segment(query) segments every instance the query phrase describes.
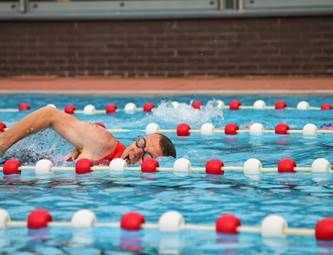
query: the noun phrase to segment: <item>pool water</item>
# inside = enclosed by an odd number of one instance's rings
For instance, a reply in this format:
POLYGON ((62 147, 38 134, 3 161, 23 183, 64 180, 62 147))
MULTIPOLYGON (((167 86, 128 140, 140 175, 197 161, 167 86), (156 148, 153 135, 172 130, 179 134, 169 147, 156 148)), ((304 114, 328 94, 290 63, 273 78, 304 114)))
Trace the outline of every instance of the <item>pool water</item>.
MULTIPOLYGON (((278 214, 286 218, 290 227, 314 228, 317 220, 332 215, 333 177, 328 173, 320 174, 304 173, 286 174, 266 173, 251 179, 240 172, 227 172, 222 176, 207 175, 203 173, 177 174, 166 172, 143 174, 138 171, 112 172, 95 172, 84 175, 77 175, 72 172, 57 172, 50 176, 37 176, 27 169, 19 176, 2 177, 0 181, 0 208, 6 209, 10 213, 12 220, 24 220, 31 211, 37 208, 45 208, 51 213, 54 221, 70 221, 72 214, 80 209, 90 209, 96 214, 98 222, 117 222, 125 212, 136 210, 143 214, 147 222, 156 223, 161 215, 168 210, 176 210, 182 213, 187 223, 213 225, 221 213, 233 213, 241 219, 242 225, 259 226, 263 218, 270 214, 278 214)), ((144 230, 137 232, 124 231, 117 228, 102 228, 80 229, 52 227, 36 231, 19 228, 0 230, 0 254, 187 254, 300 254, 333 253, 333 244, 329 242, 318 242, 312 237, 263 238, 258 234, 219 235, 214 232, 184 230, 177 233, 163 233, 156 230, 144 230)), ((299 101, 306 100, 314 107, 326 102, 333 103, 330 96, 300 96, 296 97, 260 95, 252 96, 184 96, 139 98, 127 97, 48 95, 37 94, 25 95, 0 95, 0 108, 16 108, 20 102, 28 102, 34 110, 51 102, 61 109, 68 104, 75 104, 78 110, 91 103, 98 109, 103 109, 107 103, 116 103, 120 109, 129 101, 141 106, 148 100, 157 105, 153 113, 138 112, 130 115, 125 113, 89 115, 78 114, 74 116, 86 121, 106 123, 107 128, 125 128, 133 131, 125 133, 114 133, 124 144, 130 144, 134 137, 143 134, 147 123, 156 122, 164 129, 173 129, 181 122, 188 122, 193 129, 199 129, 204 122, 211 122, 218 128, 235 121, 242 129, 254 122, 260 122, 268 129, 272 129, 280 122, 288 123, 292 129, 302 129, 305 124, 312 123, 318 126, 333 123, 333 111, 259 110, 222 111, 211 107, 215 99, 221 99, 226 103, 236 98, 244 105, 252 105, 255 100, 261 99, 271 106, 278 99, 285 99, 289 106, 296 106, 299 101), (206 106, 200 112, 186 105, 193 99, 200 99, 206 106), (182 103, 177 111, 170 106, 170 102, 175 100, 182 103)), ((177 147, 177 158, 184 157, 189 159, 193 166, 203 167, 208 159, 219 158, 227 166, 242 166, 246 160, 253 157, 259 159, 265 167, 275 167, 280 158, 289 157, 294 158, 298 166, 310 166, 314 159, 324 157, 332 163, 333 153, 333 135, 320 133, 317 137, 304 137, 299 134, 280 136, 271 133, 255 137, 245 134, 230 137, 220 133, 209 136, 194 134, 188 137, 178 137, 173 133, 168 135, 177 147)), ((74 166, 63 160, 72 148, 52 130, 46 130, 16 143, 0 160, 16 157, 26 165, 34 165, 40 158, 50 158, 57 166, 74 166)), ((9 113, 1 112, 0 120, 11 126, 29 112, 9 113)), ((174 159, 166 157, 159 159, 161 167, 172 167, 174 159)))

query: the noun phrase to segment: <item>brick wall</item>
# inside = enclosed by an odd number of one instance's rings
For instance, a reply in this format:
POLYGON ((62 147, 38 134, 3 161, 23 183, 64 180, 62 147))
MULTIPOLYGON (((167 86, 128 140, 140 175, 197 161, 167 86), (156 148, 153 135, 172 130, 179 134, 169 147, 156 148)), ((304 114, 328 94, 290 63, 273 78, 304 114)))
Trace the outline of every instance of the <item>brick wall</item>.
POLYGON ((202 75, 227 76, 232 75, 333 75, 333 17, 295 17, 288 18, 215 19, 187 20, 129 21, 82 21, 78 22, 70 21, 56 22, 46 21, 0 22, 0 76, 33 75, 47 75, 70 76, 84 75, 121 76, 179 76, 202 75))

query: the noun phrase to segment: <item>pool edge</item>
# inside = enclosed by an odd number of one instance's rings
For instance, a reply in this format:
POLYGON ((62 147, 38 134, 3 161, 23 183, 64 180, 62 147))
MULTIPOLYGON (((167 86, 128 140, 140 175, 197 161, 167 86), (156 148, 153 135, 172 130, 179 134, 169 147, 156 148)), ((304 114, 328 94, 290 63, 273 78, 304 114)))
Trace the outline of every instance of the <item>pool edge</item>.
POLYGON ((277 76, 268 77, 264 76, 228 77, 204 77, 168 78, 155 77, 147 78, 130 78, 108 77, 70 77, 36 76, 24 76, 22 77, 0 77, 0 93, 43 93, 66 94, 92 94, 123 95, 180 95, 203 94, 219 95, 224 94, 324 94, 333 94, 333 77, 299 77, 277 76))

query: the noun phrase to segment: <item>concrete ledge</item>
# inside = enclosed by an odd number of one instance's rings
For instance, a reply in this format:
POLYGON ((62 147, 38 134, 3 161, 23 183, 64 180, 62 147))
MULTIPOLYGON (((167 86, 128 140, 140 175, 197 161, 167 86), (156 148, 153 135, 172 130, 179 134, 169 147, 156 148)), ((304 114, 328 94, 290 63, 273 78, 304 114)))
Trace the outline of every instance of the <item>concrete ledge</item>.
POLYGON ((76 93, 83 94, 87 93, 92 94, 142 95, 153 94, 240 94, 266 93, 273 94, 279 93, 284 94, 288 93, 297 94, 333 94, 333 77, 243 77, 217 78, 201 77, 179 78, 128 78, 80 77, 70 78, 49 77, 39 76, 35 77, 31 76, 23 77, 0 78, 0 93, 21 93, 25 92, 32 93, 76 93))

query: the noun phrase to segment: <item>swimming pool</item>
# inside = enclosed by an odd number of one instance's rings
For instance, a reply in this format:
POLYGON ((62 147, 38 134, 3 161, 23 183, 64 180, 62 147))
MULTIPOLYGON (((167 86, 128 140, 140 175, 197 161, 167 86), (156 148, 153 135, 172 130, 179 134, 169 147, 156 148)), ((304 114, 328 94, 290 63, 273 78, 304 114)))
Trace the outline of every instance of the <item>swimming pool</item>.
MULTIPOLYGON (((30 212, 37 208, 46 208, 52 215, 54 221, 69 221, 74 213, 81 209, 90 209, 95 213, 99 222, 118 222, 124 213, 135 210, 143 214, 147 222, 156 223, 161 215, 168 210, 177 210, 184 216, 186 223, 195 224, 213 225, 221 213, 232 213, 238 216, 244 225, 259 226, 264 217, 270 214, 279 214, 287 220, 290 227, 312 228, 320 218, 331 216, 333 182, 332 173, 295 173, 289 174, 265 173, 251 178, 240 172, 226 171, 224 175, 207 175, 203 172, 180 173, 160 172, 153 174, 143 174, 139 171, 127 171, 121 172, 99 171, 84 175, 77 175, 72 171, 37 177, 33 171, 23 171, 20 176, 4 176, 0 182, 0 207, 7 210, 13 220, 25 220, 30 212)), ((284 238, 265 238, 259 234, 243 233, 236 235, 217 234, 213 231, 196 231, 184 230, 174 233, 166 233, 153 229, 145 229, 138 232, 124 231, 119 228, 97 227, 85 229, 51 227, 39 230, 28 230, 24 228, 10 228, 0 231, 0 249, 3 254, 126 254, 131 253, 154 254, 210 254, 223 253, 230 254, 247 253, 251 254, 266 253, 287 254, 333 252, 331 242, 318 242, 312 237, 289 236, 284 238)), ((27 101, 34 109, 51 103, 62 109, 66 104, 74 104, 79 109, 83 109, 86 104, 93 104, 98 109, 103 109, 108 102, 116 103, 120 109, 130 101, 141 107, 146 101, 152 101, 156 107, 152 113, 137 112, 133 115, 121 112, 111 115, 99 114, 93 115, 75 114, 78 118, 93 122, 102 122, 109 128, 121 128, 133 131, 114 134, 127 145, 137 136, 143 134, 148 123, 155 122, 165 129, 173 129, 181 122, 189 123, 193 129, 199 129, 203 123, 211 122, 217 127, 224 127, 227 123, 236 122, 242 130, 254 122, 259 122, 269 129, 273 129, 278 123, 285 122, 293 129, 301 129, 306 123, 315 123, 318 127, 333 122, 333 111, 267 110, 255 110, 223 111, 210 106, 216 98, 227 103, 236 97, 244 105, 252 105, 255 100, 262 99, 269 105, 274 105, 275 101, 282 98, 291 106, 296 106, 299 101, 305 100, 314 106, 333 101, 330 96, 300 96, 296 97, 259 95, 253 96, 198 96, 150 97, 142 98, 126 97, 50 95, 37 94, 25 95, 0 95, 0 108, 16 108, 19 103, 27 101), (189 104, 192 99, 199 99, 207 106, 198 111, 182 103, 177 110, 170 105, 172 101, 189 104)), ((219 158, 227 165, 240 167, 248 158, 258 158, 266 167, 274 167, 281 158, 291 157, 301 166, 310 166, 315 158, 325 158, 332 162, 333 135, 329 134, 319 134, 315 137, 305 137, 300 134, 278 135, 271 133, 255 136, 244 133, 233 136, 218 134, 207 136, 196 133, 181 138, 174 133, 169 133, 177 148, 177 158, 184 157, 189 159, 194 167, 203 167, 208 159, 219 158)), ((72 148, 52 131, 48 130, 25 139, 14 146, 3 156, 2 160, 15 156, 27 165, 34 165, 39 159, 49 158, 58 166, 74 166, 63 159, 72 148)), ((10 126, 28 113, 24 111, 15 113, 0 112, 0 120, 10 126)), ((172 167, 174 159, 159 158, 160 166, 172 167)))

